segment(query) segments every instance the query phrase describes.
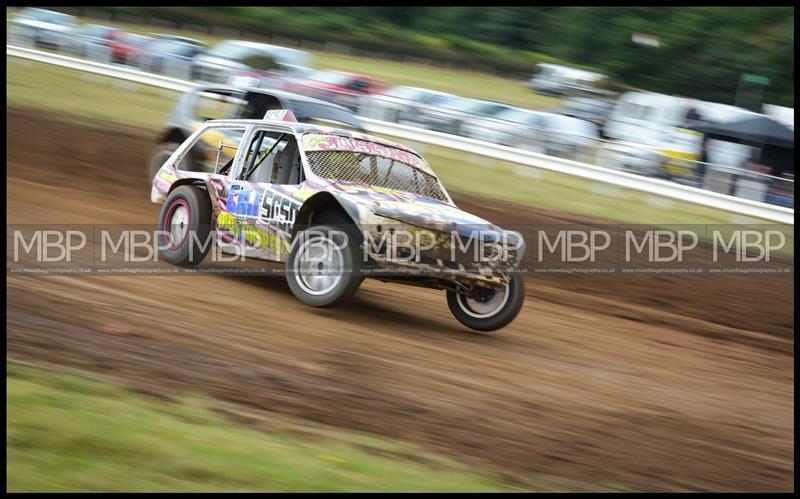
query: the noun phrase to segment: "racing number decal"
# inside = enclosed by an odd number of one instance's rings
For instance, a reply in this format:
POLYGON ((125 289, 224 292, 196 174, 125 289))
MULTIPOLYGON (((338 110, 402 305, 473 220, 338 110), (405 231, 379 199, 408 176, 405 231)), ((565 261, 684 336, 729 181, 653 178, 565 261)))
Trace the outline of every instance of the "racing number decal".
MULTIPOLYGON (((289 235, 296 219, 297 213, 302 203, 269 187, 261 191, 247 182, 231 184, 227 196, 227 208, 219 213, 218 228, 229 235, 235 241, 239 241, 246 246, 247 251, 254 250, 258 252, 252 256, 269 260, 282 261, 288 253, 289 235)), ((227 246, 222 248, 222 252, 231 252, 227 246)))
POLYGON ((295 222, 297 213, 301 203, 281 193, 268 188, 264 196, 260 214, 260 221, 286 232, 290 231, 295 222))

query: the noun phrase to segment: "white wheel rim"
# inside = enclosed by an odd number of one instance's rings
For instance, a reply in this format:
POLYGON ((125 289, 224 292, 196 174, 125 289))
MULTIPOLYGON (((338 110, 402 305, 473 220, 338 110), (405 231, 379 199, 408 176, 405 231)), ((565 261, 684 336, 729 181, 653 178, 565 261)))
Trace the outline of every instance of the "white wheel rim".
POLYGON ((316 296, 325 295, 334 289, 339 283, 342 277, 344 257, 340 248, 334 241, 325 237, 316 237, 316 238, 305 241, 299 250, 294 262, 294 277, 297 283, 305 292, 316 296))
POLYGON ((468 297, 460 293, 456 294, 456 300, 460 308, 468 315, 475 318, 488 318, 495 315, 504 308, 508 301, 510 294, 510 284, 506 284, 504 287, 496 289, 492 295, 487 299, 482 301, 474 298, 468 297))
POLYGON ((189 213, 185 205, 179 205, 173 209, 169 222, 169 227, 170 241, 171 245, 176 246, 180 245, 188 231, 188 225, 189 213))

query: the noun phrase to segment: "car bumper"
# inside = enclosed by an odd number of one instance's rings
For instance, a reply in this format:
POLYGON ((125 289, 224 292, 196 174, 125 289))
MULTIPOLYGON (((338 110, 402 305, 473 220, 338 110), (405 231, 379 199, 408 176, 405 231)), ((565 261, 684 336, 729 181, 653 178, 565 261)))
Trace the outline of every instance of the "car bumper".
POLYGON ((511 275, 519 266, 525 250, 525 242, 519 234, 486 226, 470 233, 466 230, 422 227, 378 216, 382 221, 372 220, 370 225, 360 224, 360 230, 364 236, 363 253, 374 265, 370 271, 376 278, 423 278, 447 281, 467 286, 496 287, 505 285, 510 281, 511 275), (483 234, 493 235, 487 238, 483 234))

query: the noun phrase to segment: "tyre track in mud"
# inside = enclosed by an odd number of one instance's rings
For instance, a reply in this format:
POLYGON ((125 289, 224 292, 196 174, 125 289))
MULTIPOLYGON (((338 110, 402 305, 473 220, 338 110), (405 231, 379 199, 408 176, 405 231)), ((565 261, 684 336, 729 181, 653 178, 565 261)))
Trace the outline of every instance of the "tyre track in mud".
MULTIPOLYGON (((680 278, 573 276, 528 279, 528 300, 517 321, 496 336, 471 334, 450 317, 442 292, 367 281, 353 303, 333 310, 310 309, 294 299, 281 277, 240 277, 202 275, 177 277, 8 276, 8 356, 74 366, 109 374, 143 392, 165 397, 189 389, 287 416, 406 440, 501 473, 547 484, 594 489, 612 481, 639 490, 791 490, 793 486, 793 321, 791 277, 680 278), (117 335, 97 331, 108 323, 124 325, 117 335)), ((49 116, 8 110, 8 223, 154 223, 159 206, 150 204, 144 166, 152 142, 117 129, 94 130, 70 126, 49 116)), ((459 206, 498 223, 599 223, 593 220, 456 195, 459 206)))

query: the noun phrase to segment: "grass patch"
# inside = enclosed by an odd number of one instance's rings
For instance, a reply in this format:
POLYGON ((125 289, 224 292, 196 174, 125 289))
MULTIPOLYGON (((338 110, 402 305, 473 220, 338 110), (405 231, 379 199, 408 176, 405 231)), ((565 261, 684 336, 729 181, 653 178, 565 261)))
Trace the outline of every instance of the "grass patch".
POLYGON ((134 84, 99 75, 13 57, 8 57, 7 62, 7 102, 12 105, 38 108, 66 113, 79 117, 129 125, 150 129, 165 123, 178 94, 149 86, 134 84))
POLYGON ((510 488, 453 461, 398 443, 336 430, 296 425, 255 415, 244 409, 228 408, 246 414, 252 424, 269 430, 261 431, 233 423, 211 408, 220 404, 202 398, 185 398, 173 403, 141 396, 104 381, 89 378, 89 374, 64 373, 11 361, 7 363, 7 491, 473 491, 510 490, 510 488))

